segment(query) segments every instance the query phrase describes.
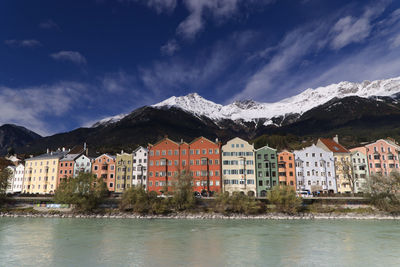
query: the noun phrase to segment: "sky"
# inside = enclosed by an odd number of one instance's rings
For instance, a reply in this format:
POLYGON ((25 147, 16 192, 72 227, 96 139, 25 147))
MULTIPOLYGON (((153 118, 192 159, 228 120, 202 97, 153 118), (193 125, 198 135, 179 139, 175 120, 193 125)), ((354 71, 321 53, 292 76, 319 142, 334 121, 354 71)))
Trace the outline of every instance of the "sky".
POLYGON ((0 4, 0 124, 11 123, 24 126, 44 136, 67 131, 83 126, 89 126, 102 118, 132 111, 137 108, 157 103, 169 97, 196 92, 205 98, 217 103, 228 104, 236 100, 252 99, 259 102, 275 102, 297 94, 308 88, 314 88, 344 81, 358 82, 396 77, 400 76, 400 0, 360 0, 356 1, 342 0, 329 1, 325 0, 78 0, 2 0, 0 4))

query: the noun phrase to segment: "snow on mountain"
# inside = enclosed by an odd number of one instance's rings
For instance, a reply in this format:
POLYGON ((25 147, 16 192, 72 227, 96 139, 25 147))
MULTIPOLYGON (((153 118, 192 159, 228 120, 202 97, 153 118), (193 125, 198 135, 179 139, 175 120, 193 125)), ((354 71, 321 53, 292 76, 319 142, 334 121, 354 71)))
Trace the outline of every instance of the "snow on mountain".
MULTIPOLYGON (((274 103, 261 103, 251 100, 236 101, 232 104, 226 105, 217 104, 202 97, 196 93, 192 93, 185 96, 173 96, 159 103, 152 105, 155 108, 163 108, 176 107, 191 113, 199 118, 205 116, 217 122, 222 119, 252 121, 258 119, 265 119, 265 125, 274 124, 271 118, 293 114, 301 114, 313 108, 323 104, 334 98, 342 98, 350 96, 357 96, 366 98, 374 96, 391 96, 400 92, 400 77, 385 80, 369 81, 365 81, 361 83, 355 83, 346 81, 314 89, 308 89, 299 94, 274 103)), ((121 114, 103 119, 93 125, 92 127, 114 123, 124 118, 127 114, 121 114)))
POLYGON ((250 121, 261 118, 266 119, 266 125, 272 124, 271 118, 282 116, 289 114, 301 114, 313 108, 323 104, 334 98, 342 98, 350 96, 357 96, 366 98, 374 96, 391 96, 400 92, 400 77, 385 80, 369 81, 365 81, 361 83, 344 82, 314 89, 308 89, 299 94, 274 103, 259 103, 251 100, 237 101, 231 104, 224 106, 205 99, 196 93, 178 97, 173 96, 159 103, 151 106, 156 108, 171 107, 177 107, 198 116, 206 116, 214 120, 228 119, 235 120, 241 119, 245 121, 250 121))
POLYGON ((129 114, 120 114, 118 115, 117 115, 105 118, 95 123, 90 127, 93 128, 100 126, 105 126, 119 121, 129 114))

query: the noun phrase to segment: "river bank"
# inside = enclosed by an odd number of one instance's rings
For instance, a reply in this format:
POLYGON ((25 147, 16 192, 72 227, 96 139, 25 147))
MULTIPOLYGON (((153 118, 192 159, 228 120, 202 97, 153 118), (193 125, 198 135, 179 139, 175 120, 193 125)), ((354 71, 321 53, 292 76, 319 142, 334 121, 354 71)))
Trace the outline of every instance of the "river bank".
POLYGON ((1 212, 0 217, 13 217, 36 218, 85 218, 124 219, 190 219, 198 220, 209 219, 245 220, 348 220, 346 219, 355 220, 400 220, 400 216, 383 213, 364 214, 354 213, 344 213, 346 214, 338 213, 306 213, 291 215, 279 213, 270 213, 258 215, 254 215, 234 214, 228 215, 213 213, 176 213, 165 215, 144 215, 118 212, 114 213, 92 214, 71 213, 51 212, 1 212))

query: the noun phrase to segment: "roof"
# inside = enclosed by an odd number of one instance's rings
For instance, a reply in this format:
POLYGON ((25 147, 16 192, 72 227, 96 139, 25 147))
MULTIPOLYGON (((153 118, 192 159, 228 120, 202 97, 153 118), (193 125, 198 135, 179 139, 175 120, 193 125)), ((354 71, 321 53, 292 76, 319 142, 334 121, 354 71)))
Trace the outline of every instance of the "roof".
POLYGON ((267 144, 266 146, 264 146, 260 148, 255 150, 256 151, 257 151, 265 149, 269 149, 274 151, 277 152, 277 149, 269 147, 267 144))
POLYGON ((141 149, 145 150, 147 153, 148 149, 147 148, 140 146, 138 147, 132 152, 135 153, 141 149))
POLYGON ((320 138, 319 140, 331 151, 335 153, 349 153, 349 150, 348 150, 344 147, 336 142, 332 139, 326 138, 320 138))
POLYGON ((108 157, 114 160, 116 159, 116 157, 112 155, 110 155, 106 153, 104 154, 103 154, 95 158, 96 159, 97 159, 104 156, 108 157))
POLYGON ((54 159, 58 158, 59 159, 65 156, 68 152, 69 151, 62 151, 58 150, 56 151, 47 153, 34 157, 26 159, 26 161, 37 160, 54 159))
POLYGON ((60 161, 73 161, 82 154, 68 154, 64 156, 60 161))
POLYGON ((221 142, 214 142, 203 136, 199 136, 201 137, 198 137, 193 140, 189 143, 190 145, 196 142, 197 141, 202 139, 209 142, 213 144, 218 144, 221 142))

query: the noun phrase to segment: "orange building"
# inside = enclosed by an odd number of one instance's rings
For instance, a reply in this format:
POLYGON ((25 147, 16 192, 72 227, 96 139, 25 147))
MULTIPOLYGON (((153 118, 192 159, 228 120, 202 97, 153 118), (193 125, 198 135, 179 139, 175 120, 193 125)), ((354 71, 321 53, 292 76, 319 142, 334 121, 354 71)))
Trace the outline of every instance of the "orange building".
POLYGON ((66 154, 61 160, 60 158, 58 169, 57 185, 59 185, 64 179, 75 176, 74 175, 74 169, 75 159, 81 155, 79 154, 66 154))
POLYGON ((221 144, 218 142, 213 142, 203 137, 199 137, 189 144, 182 141, 178 144, 167 137, 153 145, 149 144, 148 176, 148 190, 164 193, 171 190, 172 180, 182 171, 189 171, 193 177, 193 190, 200 193, 211 192, 220 192, 221 188, 221 156, 220 152, 221 144))
POLYGON ((283 152, 278 153, 278 170, 279 184, 283 185, 287 185, 291 186, 296 190, 295 166, 294 155, 293 153, 287 151, 283 151, 283 152))
POLYGON ((114 192, 115 190, 115 157, 107 154, 103 154, 95 159, 92 165, 92 173, 97 177, 103 178, 104 181, 107 185, 107 187, 110 192, 114 192))

